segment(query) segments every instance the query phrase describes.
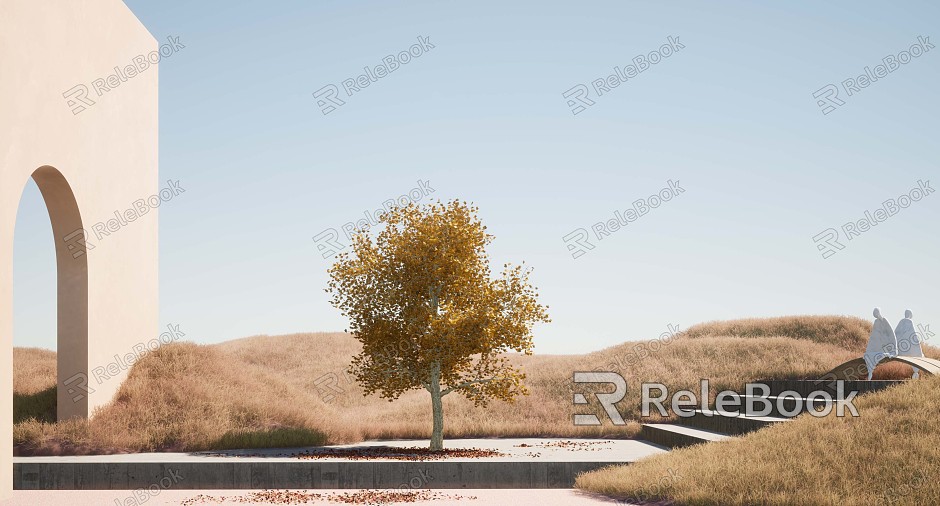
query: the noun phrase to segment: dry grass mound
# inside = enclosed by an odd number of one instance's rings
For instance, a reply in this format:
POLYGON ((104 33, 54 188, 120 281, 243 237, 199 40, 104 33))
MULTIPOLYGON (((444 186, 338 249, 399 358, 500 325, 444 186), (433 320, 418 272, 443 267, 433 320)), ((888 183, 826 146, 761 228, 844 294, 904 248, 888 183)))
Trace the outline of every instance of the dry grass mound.
POLYGON ((704 444, 653 457, 629 466, 617 466, 581 475, 576 482, 579 488, 619 498, 657 499, 690 506, 761 505, 846 505, 899 504, 918 505, 937 504, 940 491, 940 427, 940 378, 932 378, 909 383, 856 399, 860 417, 837 417, 834 413, 824 418, 802 416, 791 422, 777 425, 725 442, 704 444))
MULTIPOLYGON (((327 439, 318 428, 325 425, 326 414, 295 402, 303 399, 304 392, 294 391, 287 385, 256 374, 248 374, 217 348, 184 343, 168 345, 148 354, 133 367, 128 378, 119 390, 111 404, 98 411, 91 422, 78 421, 52 424, 31 420, 14 425, 14 442, 20 454, 106 453, 132 451, 191 451, 230 446, 240 437, 250 439, 253 433, 275 431, 272 436, 285 436, 279 428, 305 429, 309 433, 306 444, 323 444, 327 439)), ((278 446, 276 437, 267 440, 266 446, 278 446)), ((295 431, 290 434, 292 440, 297 440, 295 431)))
POLYGON ((43 422, 54 422, 56 418, 56 373, 57 369, 56 352, 37 348, 14 348, 13 353, 14 363, 19 365, 13 370, 14 376, 13 381, 14 389, 13 402, 14 424, 30 420, 35 420, 43 422))
POLYGON ((25 395, 35 394, 55 386, 57 378, 57 354, 53 351, 37 348, 13 348, 13 357, 14 366, 13 375, 13 389, 16 394, 25 395))
MULTIPOLYGON (((140 359, 111 403, 100 410, 91 422, 48 423, 54 420, 54 389, 50 417, 43 417, 42 399, 27 412, 15 411, 14 445, 21 454, 56 454, 143 451, 187 451, 241 447, 307 446, 318 441, 349 443, 372 439, 424 439, 430 436, 431 409, 428 393, 414 390, 391 403, 376 396, 365 397, 358 384, 344 372, 361 345, 351 336, 343 333, 313 333, 282 336, 257 336, 214 345, 170 344, 140 359)), ((700 378, 711 378, 713 392, 724 388, 738 389, 750 380, 818 377, 859 354, 838 344, 809 329, 831 336, 859 332, 860 319, 835 317, 794 317, 798 324, 756 319, 698 325, 669 340, 626 343, 586 355, 513 355, 509 358, 526 372, 529 394, 510 404, 496 401, 481 409, 454 393, 444 398, 445 437, 582 437, 631 438, 639 432, 640 383, 661 381, 672 389, 697 387, 700 378), (572 374, 576 371, 617 371, 627 379, 628 395, 618 406, 628 423, 624 426, 575 427, 572 423, 573 413, 602 412, 600 406, 573 406, 572 374), (793 335, 763 335, 788 329, 793 335), (828 324, 812 324, 815 318, 828 324)), ((55 386, 55 353, 18 349, 14 362, 16 395, 35 395, 55 386)), ((888 370, 888 377, 911 373, 909 369, 888 370)), ((583 384, 576 391, 590 392, 583 384)))
POLYGON ((804 315, 766 318, 753 318, 703 323, 692 326, 680 335, 684 337, 693 338, 721 336, 746 338, 782 336, 838 346, 854 352, 864 352, 871 331, 872 323, 857 317, 841 316, 804 315))

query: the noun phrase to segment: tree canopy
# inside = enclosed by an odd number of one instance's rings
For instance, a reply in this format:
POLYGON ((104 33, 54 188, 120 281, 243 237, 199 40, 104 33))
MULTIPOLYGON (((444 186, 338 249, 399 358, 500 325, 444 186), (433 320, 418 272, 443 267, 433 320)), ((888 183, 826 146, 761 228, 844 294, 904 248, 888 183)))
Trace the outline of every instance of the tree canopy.
POLYGON ((510 402, 527 391, 523 383, 526 375, 506 359, 505 352, 533 353, 532 329, 536 322, 550 322, 546 308, 538 302, 538 291, 529 283, 530 269, 506 264, 500 277, 492 277, 486 248, 493 239, 477 216, 478 208, 460 201, 419 206, 415 204, 390 210, 380 218, 382 228, 374 239, 368 230, 360 230, 353 236, 352 253, 341 253, 329 271, 331 302, 349 319, 351 332, 362 344, 362 352, 353 359, 350 370, 368 394, 376 393, 392 401, 405 392, 423 388, 431 394, 433 419, 431 449, 442 449, 443 419, 441 397, 456 392, 484 407, 491 398, 510 402))

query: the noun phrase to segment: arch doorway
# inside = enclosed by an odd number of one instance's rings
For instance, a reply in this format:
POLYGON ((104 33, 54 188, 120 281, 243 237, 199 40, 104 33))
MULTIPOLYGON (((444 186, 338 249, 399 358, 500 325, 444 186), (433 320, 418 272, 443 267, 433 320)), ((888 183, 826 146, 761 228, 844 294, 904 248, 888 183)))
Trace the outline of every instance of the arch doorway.
POLYGON ((88 381, 89 359, 88 348, 88 265, 84 229, 78 205, 71 187, 63 175, 54 167, 44 166, 35 170, 31 176, 40 191, 51 223, 55 246, 56 268, 57 316, 56 331, 57 339, 57 390, 56 407, 58 420, 89 417, 88 381))

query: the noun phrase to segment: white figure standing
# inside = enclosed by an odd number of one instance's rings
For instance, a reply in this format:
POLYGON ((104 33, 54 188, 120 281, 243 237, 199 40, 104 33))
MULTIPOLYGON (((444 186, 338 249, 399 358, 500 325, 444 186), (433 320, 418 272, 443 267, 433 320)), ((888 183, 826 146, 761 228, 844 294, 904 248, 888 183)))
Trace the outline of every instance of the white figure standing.
MULTIPOLYGON (((898 345, 898 356, 919 357, 924 357, 920 339, 915 329, 912 319, 912 310, 905 310, 905 318, 899 321, 895 331, 898 345)), ((919 369, 915 367, 913 377, 916 380, 919 376, 919 369)))
POLYGON ((871 380, 875 368, 882 360, 897 356, 898 342, 895 333, 890 324, 881 314, 880 309, 876 307, 873 312, 875 319, 866 351, 863 357, 868 369, 868 380, 871 380))

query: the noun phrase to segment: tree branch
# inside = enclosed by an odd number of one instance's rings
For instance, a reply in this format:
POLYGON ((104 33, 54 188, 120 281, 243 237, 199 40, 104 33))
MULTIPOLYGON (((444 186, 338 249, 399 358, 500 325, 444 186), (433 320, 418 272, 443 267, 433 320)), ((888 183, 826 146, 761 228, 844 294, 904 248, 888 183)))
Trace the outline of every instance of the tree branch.
POLYGON ((466 382, 460 384, 446 389, 441 392, 442 396, 449 394, 455 390, 467 387, 476 384, 481 384, 488 383, 494 381, 499 378, 487 378, 489 379, 474 380, 466 382))

